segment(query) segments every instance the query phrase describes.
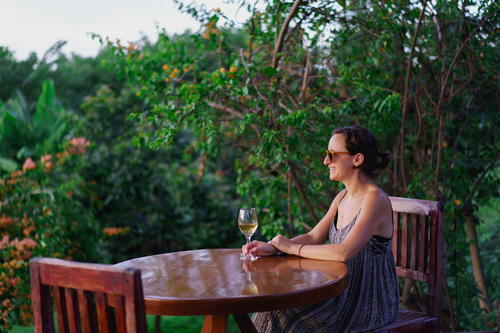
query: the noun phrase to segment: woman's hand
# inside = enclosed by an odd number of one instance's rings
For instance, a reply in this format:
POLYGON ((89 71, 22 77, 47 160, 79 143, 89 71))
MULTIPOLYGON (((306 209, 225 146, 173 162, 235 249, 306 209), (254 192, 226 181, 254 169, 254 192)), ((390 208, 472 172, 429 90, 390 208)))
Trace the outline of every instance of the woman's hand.
POLYGON ((293 242, 288 238, 282 235, 276 235, 269 243, 279 250, 286 253, 295 255, 297 251, 296 247, 300 245, 293 242))
POLYGON ((259 241, 254 240, 248 244, 246 244, 242 247, 242 251, 245 256, 248 252, 249 253, 255 256, 269 256, 276 255, 278 251, 277 248, 270 244, 265 242, 259 241))

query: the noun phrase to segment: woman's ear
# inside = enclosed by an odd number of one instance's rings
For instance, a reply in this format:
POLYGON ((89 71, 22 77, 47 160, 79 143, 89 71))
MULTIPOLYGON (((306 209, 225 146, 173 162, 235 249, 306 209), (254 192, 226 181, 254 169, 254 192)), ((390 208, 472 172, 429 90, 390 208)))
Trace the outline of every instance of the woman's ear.
POLYGON ((358 167, 362 165, 364 161, 364 155, 362 153, 358 153, 353 156, 353 165, 354 167, 358 167))

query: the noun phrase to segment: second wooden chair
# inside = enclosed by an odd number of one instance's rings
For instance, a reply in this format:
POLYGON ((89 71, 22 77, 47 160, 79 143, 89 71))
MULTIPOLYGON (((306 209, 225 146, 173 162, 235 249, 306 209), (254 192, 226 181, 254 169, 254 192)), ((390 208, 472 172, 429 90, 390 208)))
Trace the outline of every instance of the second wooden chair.
POLYGON ((109 332, 128 333, 146 333, 146 324, 141 276, 140 269, 119 269, 109 265, 81 263, 49 258, 38 258, 30 260, 30 273, 32 293, 35 333, 55 333, 55 328, 52 298, 55 299, 58 333, 80 332, 85 333, 105 333, 109 332))

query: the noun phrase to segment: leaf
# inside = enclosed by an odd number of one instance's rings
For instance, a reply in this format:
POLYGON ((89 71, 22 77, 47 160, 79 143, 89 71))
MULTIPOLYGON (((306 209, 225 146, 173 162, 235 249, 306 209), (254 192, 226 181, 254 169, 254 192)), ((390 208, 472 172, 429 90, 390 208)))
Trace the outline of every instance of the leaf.
POLYGON ((52 128, 57 121, 57 114, 59 114, 59 108, 56 107, 56 99, 55 88, 52 80, 49 79, 44 81, 42 87, 42 91, 39 97, 37 102, 36 109, 33 119, 33 128, 37 134, 42 135, 51 132, 52 128))
POLYGON ((263 73, 270 78, 271 78, 277 74, 277 70, 275 68, 268 66, 262 69, 263 73))
POLYGON ((30 123, 30 114, 28 105, 24 96, 22 92, 16 89, 15 97, 10 98, 3 106, 2 109, 16 119, 24 123, 30 123))
POLYGON ((12 172, 18 169, 19 167, 18 163, 11 159, 2 157, 0 155, 0 169, 1 169, 8 172, 12 172))

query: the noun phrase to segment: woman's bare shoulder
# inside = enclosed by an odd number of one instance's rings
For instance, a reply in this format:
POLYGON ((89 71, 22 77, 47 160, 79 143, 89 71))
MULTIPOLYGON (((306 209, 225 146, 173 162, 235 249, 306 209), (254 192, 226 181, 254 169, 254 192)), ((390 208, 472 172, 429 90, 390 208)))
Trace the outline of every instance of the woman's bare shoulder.
POLYGON ((382 205, 382 207, 391 209, 391 205, 389 197, 383 190, 376 186, 372 186, 368 191, 365 197, 364 203, 370 205, 382 205))

